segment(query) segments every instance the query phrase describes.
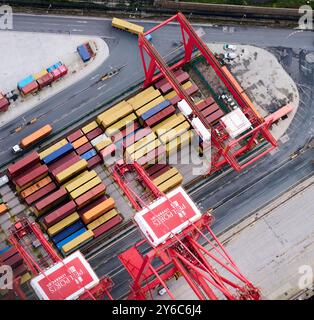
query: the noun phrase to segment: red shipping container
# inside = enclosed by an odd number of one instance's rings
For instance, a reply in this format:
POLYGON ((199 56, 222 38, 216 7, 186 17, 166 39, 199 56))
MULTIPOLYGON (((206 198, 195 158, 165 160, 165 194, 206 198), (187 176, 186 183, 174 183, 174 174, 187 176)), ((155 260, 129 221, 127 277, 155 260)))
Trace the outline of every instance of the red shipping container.
POLYGON ((39 162, 39 156, 37 152, 33 152, 15 163, 15 164, 10 165, 7 170, 9 176, 11 177, 15 176, 19 174, 27 168, 31 167, 31 166, 37 162, 39 162))
POLYGON ((19 177, 15 180, 15 184, 20 188, 24 187, 35 181, 35 180, 39 178, 43 178, 44 176, 48 175, 48 168, 46 165, 42 165, 34 169, 30 172, 24 175, 19 177))
POLYGON ((3 263, 12 256, 16 254, 17 252, 16 248, 12 246, 11 248, 4 252, 5 253, 0 254, 0 262, 3 263))
POLYGON ((38 190, 29 196, 25 198, 26 203, 29 205, 30 205, 39 200, 45 196, 46 196, 57 188, 56 184, 53 182, 49 183, 49 184, 38 190))
POLYGON ((151 180, 154 180, 155 179, 164 173, 170 170, 170 167, 168 166, 166 166, 160 170, 156 172, 150 176, 151 180))
POLYGON ((88 204, 82 208, 78 210, 77 211, 80 216, 84 215, 83 214, 99 204, 107 199, 108 199, 108 197, 107 195, 103 195, 92 202, 88 204))
POLYGON ((23 264, 20 265, 13 270, 13 274, 15 278, 19 276, 21 276, 27 272, 28 271, 25 265, 23 264))
POLYGON ((5 261, 5 264, 11 266, 13 268, 15 268, 22 264, 23 264, 23 260, 21 256, 18 253, 14 255, 9 258, 5 261))
POLYGON ((170 166, 166 164, 155 164, 145 170, 148 175, 151 176, 163 168, 166 167, 170 168, 170 166))
POLYGON ((107 159, 109 157, 113 156, 113 154, 116 150, 116 146, 113 144, 110 145, 100 151, 100 155, 103 160, 107 159))
POLYGON ((159 147, 151 151, 146 155, 137 160, 137 161, 140 165, 144 165, 148 163, 154 163, 154 160, 159 157, 165 154, 166 150, 164 146, 159 146, 159 147))
POLYGON ((209 123, 211 123, 216 121, 221 118, 224 114, 224 112, 220 109, 215 112, 209 115, 206 119, 209 123))
POLYGON ((217 105, 216 103, 212 105, 201 111, 202 115, 206 118, 207 117, 211 114, 217 111, 218 109, 219 111, 219 108, 218 103, 217 105))
POLYGON ((80 129, 76 131, 69 135, 67 138, 68 141, 71 142, 71 143, 80 138, 85 134, 83 133, 80 129))
POLYGON ((81 155, 85 153, 93 148, 92 144, 89 142, 87 143, 86 143, 80 147, 75 150, 77 154, 81 155))
MULTIPOLYGON (((183 72, 178 76, 176 77, 179 83, 182 84, 188 80, 190 76, 189 75, 187 72, 183 72)), ((166 84, 162 85, 159 89, 162 94, 166 94, 170 91, 171 91, 173 87, 172 86, 168 81, 166 84)))
MULTIPOLYGON (((168 79, 164 78, 162 79, 155 83, 157 84, 153 85, 155 86, 155 88, 159 89, 159 88, 169 82, 166 80, 168 79)), ((175 71, 174 74, 177 77, 181 74, 185 72, 181 69, 179 69, 175 71)))
POLYGON ((82 159, 77 155, 74 156, 74 157, 68 160, 64 163, 52 171, 51 170, 51 174, 55 177, 56 177, 56 175, 69 167, 80 160, 82 159))
POLYGON ((215 101, 213 97, 208 97, 210 98, 207 98, 203 101, 197 104, 195 104, 196 108, 200 111, 201 111, 214 103, 215 103, 215 101))
POLYGON ((54 76, 53 77, 54 81, 58 80, 62 75, 59 69, 59 68, 55 69, 50 73, 54 76))
POLYGON ((152 127, 156 125, 168 117, 169 117, 175 113, 176 111, 175 107, 171 105, 170 105, 164 109, 153 116, 144 121, 144 124, 148 127, 152 127))
POLYGON ((76 205, 74 201, 72 200, 67 203, 63 205, 57 209, 50 213, 46 216, 44 217, 43 221, 46 227, 48 228, 55 224, 74 212, 76 209, 76 205))
POLYGON ((31 166, 32 167, 27 168, 18 174, 14 176, 13 180, 12 180, 14 184, 16 184, 15 181, 24 176, 30 173, 34 170, 42 165, 40 162, 38 162, 31 166))
POLYGON ((49 85, 53 82, 53 75, 50 73, 48 73, 46 74, 38 79, 37 78, 37 82, 38 84, 40 89, 41 89, 49 85))
POLYGON ((62 65, 58 68, 61 74, 61 76, 63 76, 67 74, 68 70, 68 68, 64 65, 62 65))
POLYGON ((128 147, 138 141, 152 132, 153 131, 149 128, 145 128, 141 130, 140 130, 133 135, 127 138, 123 143, 123 147, 124 149, 128 147))
POLYGON ((7 110, 9 106, 9 101, 4 97, 3 96, 0 100, 0 108, 1 112, 3 112, 7 111, 7 110))
POLYGON ((98 136, 102 134, 103 134, 103 129, 102 131, 101 127, 98 127, 88 133, 86 134, 88 135, 86 135, 89 141, 93 140, 94 139, 98 136))
POLYGON ((94 200, 105 193, 106 187, 104 183, 102 183, 98 185, 85 193, 79 197, 75 199, 75 202, 78 207, 79 208, 80 208, 94 200))
POLYGON ((68 194, 65 188, 61 187, 60 189, 53 193, 48 196, 42 200, 36 203, 35 208, 38 214, 39 213, 43 213, 47 211, 52 207, 54 207, 57 205, 66 198, 68 194))
MULTIPOLYGON (((197 92, 199 90, 197 86, 195 84, 193 85, 187 89, 185 90, 188 95, 190 96, 197 92)), ((182 100, 181 99, 177 94, 176 96, 171 99, 170 98, 170 103, 173 105, 177 104, 177 103, 182 100)))
POLYGON ((103 234, 107 231, 111 229, 115 226, 122 222, 123 218, 122 219, 121 215, 117 215, 108 221, 98 227, 94 229, 93 230, 94 236, 95 238, 98 237, 103 234))
POLYGON ((130 125, 126 127, 126 128, 111 136, 111 139, 113 142, 117 142, 141 127, 141 126, 137 121, 132 124, 134 125, 130 125))
POLYGON ((20 90, 22 94, 23 95, 25 96, 31 93, 36 92, 39 88, 38 83, 35 81, 34 81, 30 83, 24 87, 20 90))
POLYGON ((102 160, 100 156, 99 155, 95 155, 95 156, 88 160, 87 163, 88 163, 87 168, 90 169, 91 169, 97 165, 103 162, 102 161, 102 160))
POLYGON ((69 153, 60 158, 52 163, 48 165, 49 169, 49 171, 52 171, 59 167, 71 159, 77 156, 75 152, 76 151, 73 151, 69 153))

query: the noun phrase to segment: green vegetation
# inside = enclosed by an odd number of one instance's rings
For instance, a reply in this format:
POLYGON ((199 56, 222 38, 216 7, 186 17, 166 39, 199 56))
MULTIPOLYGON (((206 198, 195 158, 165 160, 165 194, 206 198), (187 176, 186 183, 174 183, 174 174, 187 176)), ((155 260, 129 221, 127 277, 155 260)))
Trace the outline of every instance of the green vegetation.
POLYGON ((311 1, 307 0, 183 0, 180 2, 197 2, 201 3, 222 4, 243 5, 249 5, 273 7, 292 8, 298 8, 303 5, 310 4, 311 4, 311 1))

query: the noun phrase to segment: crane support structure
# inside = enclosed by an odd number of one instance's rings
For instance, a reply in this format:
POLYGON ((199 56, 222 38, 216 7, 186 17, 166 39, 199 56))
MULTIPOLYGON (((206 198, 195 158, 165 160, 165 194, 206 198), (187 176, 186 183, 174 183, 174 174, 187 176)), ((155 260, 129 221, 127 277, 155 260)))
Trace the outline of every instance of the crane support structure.
POLYGON ((165 77, 180 98, 185 100, 191 108, 195 116, 199 118, 206 128, 211 131, 212 149, 212 159, 208 174, 218 170, 227 163, 237 171, 240 171, 274 149, 278 146, 277 142, 270 132, 269 128, 272 122, 271 117, 266 121, 259 113, 242 88, 226 67, 221 65, 214 55, 197 34, 184 15, 179 13, 144 33, 139 35, 139 47, 145 75, 144 88, 159 80, 160 78, 165 77), (252 130, 235 140, 227 139, 225 132, 221 126, 213 129, 210 124, 196 107, 192 99, 181 86, 174 74, 173 71, 181 67, 191 61, 193 51, 195 47, 197 48, 233 96, 244 114, 248 118, 252 125, 252 130), (184 58, 170 67, 166 63, 153 45, 145 36, 154 32, 172 21, 177 21, 181 30, 185 52, 184 58), (237 157, 244 154, 252 149, 255 145, 258 137, 266 141, 268 145, 266 149, 248 160, 240 163, 237 157), (149 57, 147 64, 145 57, 149 57), (158 68, 159 73, 155 75, 158 68))

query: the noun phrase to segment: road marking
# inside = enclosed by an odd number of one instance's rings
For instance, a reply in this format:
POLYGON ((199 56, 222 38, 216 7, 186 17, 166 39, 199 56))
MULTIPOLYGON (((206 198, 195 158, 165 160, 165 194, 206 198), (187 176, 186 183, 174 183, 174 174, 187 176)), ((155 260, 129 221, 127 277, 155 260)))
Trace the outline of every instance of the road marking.
POLYGON ((78 20, 75 22, 80 23, 86 24, 88 22, 83 20, 82 20, 78 20))
POLYGON ((90 78, 90 80, 93 80, 97 78, 98 76, 99 78, 99 74, 96 75, 90 78))
POLYGON ((82 32, 84 30, 78 29, 72 29, 72 32, 82 32))
POLYGON ((103 85, 97 88, 97 90, 99 90, 106 86, 106 84, 103 84, 103 85))

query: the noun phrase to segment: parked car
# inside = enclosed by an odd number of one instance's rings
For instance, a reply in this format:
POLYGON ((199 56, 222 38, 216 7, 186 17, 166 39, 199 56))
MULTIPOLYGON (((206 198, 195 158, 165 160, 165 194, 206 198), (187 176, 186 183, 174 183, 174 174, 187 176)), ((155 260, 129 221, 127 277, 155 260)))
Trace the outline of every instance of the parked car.
POLYGON ((236 49, 236 45, 228 44, 224 44, 223 49, 229 51, 236 51, 237 47, 236 49))
POLYGON ((224 54, 224 58, 228 60, 234 60, 237 56, 237 54, 233 52, 228 52, 224 54))

